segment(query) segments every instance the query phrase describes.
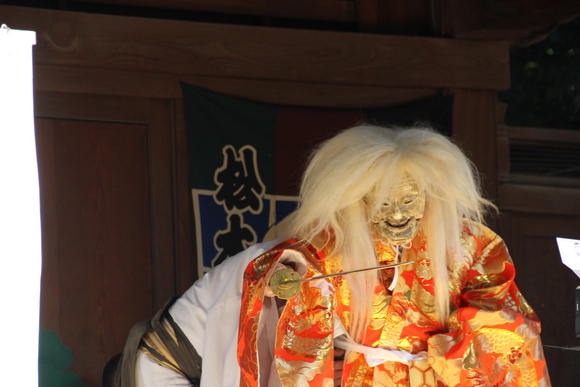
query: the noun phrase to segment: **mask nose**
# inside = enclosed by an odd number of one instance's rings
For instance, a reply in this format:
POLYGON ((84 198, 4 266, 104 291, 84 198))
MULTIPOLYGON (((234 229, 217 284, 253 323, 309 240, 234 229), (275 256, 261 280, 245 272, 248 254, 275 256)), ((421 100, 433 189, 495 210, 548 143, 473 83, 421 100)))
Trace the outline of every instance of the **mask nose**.
POLYGON ((400 220, 403 218, 403 215, 401 207, 399 203, 397 202, 396 202, 392 204, 392 209, 389 215, 389 218, 399 221, 400 220))

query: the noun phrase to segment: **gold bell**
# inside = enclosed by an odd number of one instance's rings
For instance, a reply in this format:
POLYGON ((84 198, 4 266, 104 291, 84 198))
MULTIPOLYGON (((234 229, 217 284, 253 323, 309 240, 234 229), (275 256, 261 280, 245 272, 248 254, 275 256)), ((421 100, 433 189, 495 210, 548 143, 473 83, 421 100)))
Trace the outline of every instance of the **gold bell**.
POLYGON ((288 268, 284 268, 275 272, 272 276, 270 280, 270 287, 273 292, 275 296, 281 299, 287 300, 295 296, 300 290, 301 285, 300 282, 294 282, 301 278, 299 274, 292 269, 288 268))

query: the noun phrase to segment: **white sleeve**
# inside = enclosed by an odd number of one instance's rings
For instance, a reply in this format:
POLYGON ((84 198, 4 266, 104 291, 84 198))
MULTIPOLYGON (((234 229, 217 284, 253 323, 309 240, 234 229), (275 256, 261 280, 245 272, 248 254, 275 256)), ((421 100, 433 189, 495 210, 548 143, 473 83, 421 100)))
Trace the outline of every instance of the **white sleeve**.
MULTIPOLYGON (((216 345, 216 341, 220 341, 223 337, 224 329, 236 329, 239 322, 239 313, 244 272, 247 266, 251 261, 267 251, 273 246, 274 241, 262 244, 256 244, 235 256, 229 258, 201 278, 172 305, 169 311, 174 320, 180 327, 198 353, 205 359, 208 351, 213 351, 216 345), (207 342, 214 348, 207 348, 207 342), (219 328, 216 332, 216 323, 219 328)), ((233 343, 228 342, 223 344, 229 346, 233 343)))
MULTIPOLYGON (((249 262, 270 249, 275 243, 269 242, 264 244, 256 244, 236 256, 227 259, 200 279, 173 304, 169 311, 174 320, 182 330, 202 359, 201 386, 207 387, 232 386, 239 386, 240 373, 237 356, 237 345, 243 274, 249 262)), ((171 370, 159 365, 143 354, 140 354, 136 370, 137 387, 166 387, 191 386, 186 378, 171 370)))
POLYGON ((136 387, 157 387, 161 386, 166 387, 191 387, 191 383, 186 378, 174 371, 155 362, 143 353, 139 353, 137 360, 135 372, 136 387))

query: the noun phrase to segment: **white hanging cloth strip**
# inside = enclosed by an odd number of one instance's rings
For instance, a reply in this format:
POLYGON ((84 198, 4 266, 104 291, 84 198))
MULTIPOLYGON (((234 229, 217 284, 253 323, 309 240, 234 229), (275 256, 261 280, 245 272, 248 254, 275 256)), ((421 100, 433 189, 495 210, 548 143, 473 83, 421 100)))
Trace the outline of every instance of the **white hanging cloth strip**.
POLYGON ((410 361, 419 360, 423 360, 427 358, 427 352, 423 351, 416 354, 412 354, 404 351, 371 347, 362 345, 355 342, 346 331, 336 313, 334 316, 334 347, 353 352, 358 352, 363 354, 369 366, 374 367, 387 361, 394 361, 409 364, 410 361))
POLYGON ((387 361, 395 361, 407 364, 411 361, 418 360, 422 360, 427 358, 427 352, 423 351, 416 354, 412 354, 404 351, 381 348, 370 347, 359 344, 353 341, 349 335, 345 333, 345 334, 335 337, 334 342, 335 347, 349 351, 358 352, 363 354, 369 366, 374 367, 387 361))
MULTIPOLYGON (((411 244, 410 242, 409 244, 402 246, 391 246, 391 247, 396 253, 394 261, 394 263, 398 263, 401 261, 402 257, 402 249, 406 249, 410 248, 411 244)), ((399 267, 397 266, 395 267, 394 268, 394 277, 392 282, 388 288, 388 290, 392 292, 394 289, 398 280, 399 276, 399 267)))

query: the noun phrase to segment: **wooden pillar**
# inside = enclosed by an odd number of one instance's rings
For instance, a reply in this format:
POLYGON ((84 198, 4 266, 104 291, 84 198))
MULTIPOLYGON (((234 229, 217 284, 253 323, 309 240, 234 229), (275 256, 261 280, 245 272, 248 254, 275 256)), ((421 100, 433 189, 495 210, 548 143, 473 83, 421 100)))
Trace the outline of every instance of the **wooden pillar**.
MULTIPOLYGON (((453 111, 453 137, 467 155, 475 164, 481 177, 482 188, 486 197, 497 204, 498 194, 497 149, 497 122, 495 113, 497 92, 488 90, 456 89, 451 91, 454 96, 453 111)), ((488 222, 491 227, 497 230, 497 220, 491 217, 488 222)))
POLYGON ((359 27, 362 32, 370 33, 374 33, 378 32, 379 17, 378 10, 378 0, 356 0, 356 6, 357 20, 359 27))

